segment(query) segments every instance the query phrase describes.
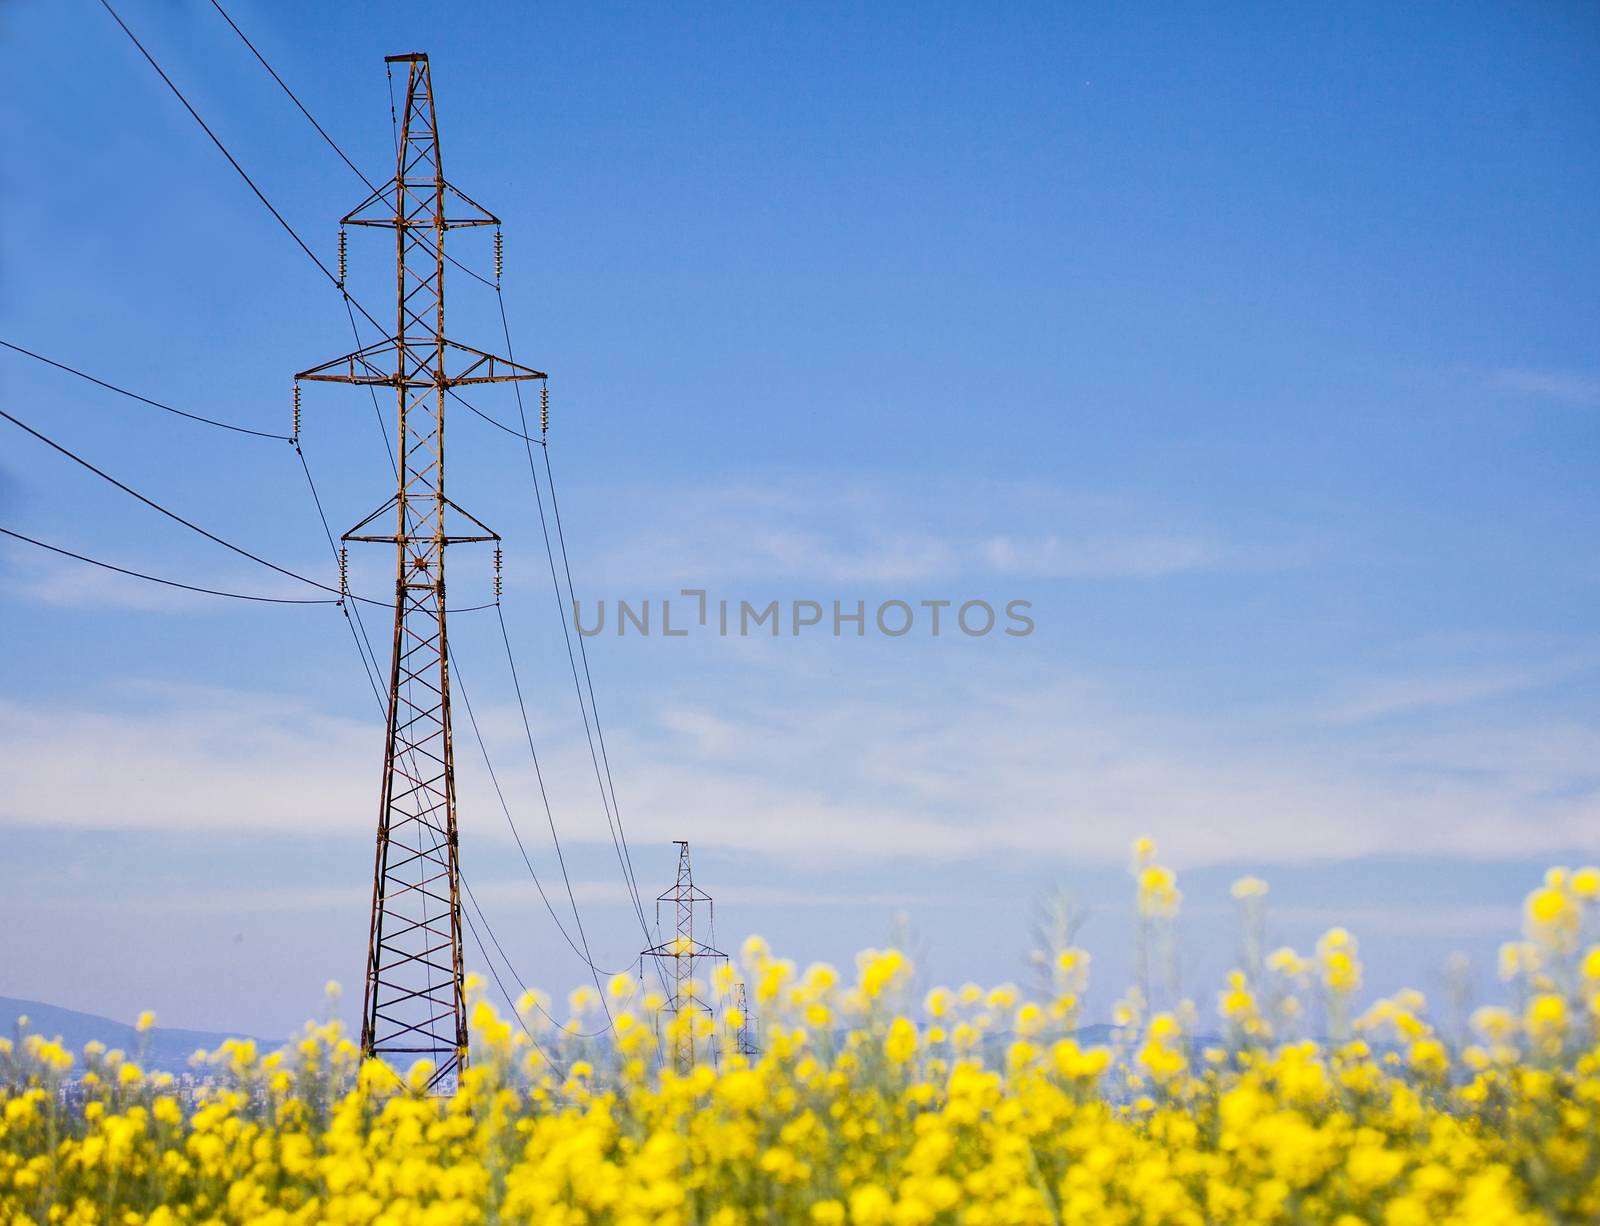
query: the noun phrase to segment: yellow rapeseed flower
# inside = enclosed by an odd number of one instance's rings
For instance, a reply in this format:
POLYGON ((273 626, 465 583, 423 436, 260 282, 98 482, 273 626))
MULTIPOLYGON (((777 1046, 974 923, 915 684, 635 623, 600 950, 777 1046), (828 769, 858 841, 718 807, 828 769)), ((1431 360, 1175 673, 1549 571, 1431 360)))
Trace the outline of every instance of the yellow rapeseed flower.
POLYGON ((849 1196, 850 1219, 852 1226, 886 1226, 891 1220, 893 1208, 892 1198, 883 1188, 875 1184, 868 1184, 854 1190, 849 1196))
POLYGON ((1324 985, 1330 992, 1343 995, 1351 993, 1360 987, 1362 967, 1357 957, 1357 942, 1346 929, 1336 927, 1326 931, 1316 945, 1324 985))
POLYGON ((1530 1036, 1538 1040, 1546 1040, 1560 1037, 1566 1029, 1568 1021, 1567 1003, 1563 997, 1554 993, 1545 993, 1534 997, 1528 1004, 1524 1016, 1524 1024, 1530 1036))
MULTIPOLYGON (((1519 943, 1508 1001, 1478 1009, 1458 1060, 1434 1032, 1421 994, 1404 989, 1360 1009, 1358 944, 1345 929, 1331 929, 1310 959, 1284 949, 1227 976, 1216 999, 1228 1027, 1190 1057, 1206 1027, 1189 1002, 1153 1013, 1149 992, 1130 989, 1113 1008, 1113 1044, 1092 1046, 1077 1026, 1087 955, 1046 959, 1045 1001, 1011 988, 928 992, 922 1031, 904 955, 868 950, 853 985, 814 965, 802 976, 760 944, 748 964, 752 996, 773 989, 748 1020, 718 995, 715 1010, 664 1014, 659 993, 614 1012, 612 1034, 540 1033, 536 1049, 475 995, 470 1066, 443 1080, 426 1060, 403 1072, 362 1056, 337 1022, 306 1026, 286 1048, 264 1054, 242 1040, 203 1056, 193 1086, 142 1073, 123 1053, 87 1046, 81 1077, 65 1044, 27 1031, 0 1046, 0 1222, 174 1226, 202 1222, 448 1226, 525 1221, 561 1226, 1007 1226, 1309 1222, 1349 1226, 1534 1226, 1547 1221, 1600 1222, 1600 947, 1519 943), (1333 1040, 1274 1040, 1273 1026, 1303 1008, 1333 1040)), ((1579 869, 1546 880, 1566 904, 1539 903, 1537 924, 1586 908, 1579 869)))
POLYGON ((1154 864, 1146 864, 1140 869, 1137 879, 1138 886, 1137 900, 1140 913, 1144 916, 1170 918, 1177 913, 1182 895, 1176 884, 1176 878, 1170 869, 1154 864))
POLYGON ((1242 901, 1266 896, 1269 890, 1267 882, 1255 876, 1245 876, 1234 881, 1230 889, 1231 896, 1236 900, 1242 901))
POLYGON ((1580 964, 1580 974, 1586 979, 1592 981, 1600 981, 1600 943, 1589 947, 1585 953, 1580 964))
POLYGON ((1600 899, 1600 867, 1592 866, 1585 866, 1574 871, 1568 883, 1568 887, 1573 897, 1585 902, 1591 902, 1600 899))
POLYGON ((885 1056, 891 1064, 902 1065, 907 1063, 915 1056, 917 1048, 917 1032, 915 1024, 905 1017, 896 1017, 891 1024, 884 1045, 885 1056))

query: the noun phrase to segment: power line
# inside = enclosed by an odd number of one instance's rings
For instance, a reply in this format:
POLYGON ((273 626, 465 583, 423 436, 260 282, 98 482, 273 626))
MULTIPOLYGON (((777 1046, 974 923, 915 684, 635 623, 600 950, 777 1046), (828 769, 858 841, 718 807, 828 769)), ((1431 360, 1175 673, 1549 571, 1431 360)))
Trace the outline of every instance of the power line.
MULTIPOLYGON (((8 341, 0 340, 0 345, 133 400, 197 422, 250 436, 289 442, 294 445, 335 560, 338 556, 317 489, 298 443, 291 437, 259 431, 195 414, 103 380, 82 370, 8 341)), ((213 589, 147 574, 118 566, 4 529, 0 530, 12 537, 78 561, 151 582, 186 590, 236 599, 285 604, 333 604, 339 606, 353 636, 360 621, 359 605, 348 605, 340 598, 297 599, 259 596, 213 589)), ((368 666, 371 644, 361 623, 361 635, 355 642, 367 680, 381 706, 382 702, 371 670, 376 667, 376 659, 368 666), (366 652, 362 651, 362 640, 366 640, 366 652)))
MULTIPOLYGON (((102 5, 142 55, 255 195, 306 255, 336 288, 342 288, 339 278, 324 264, 294 228, 271 202, 220 139, 213 131, 107 0, 99 0, 102 5)), ((358 301, 355 306, 367 314, 358 301)), ((374 325, 382 327, 373 319, 374 325)))
POLYGON ((300 444, 296 441, 294 445, 295 452, 307 481, 308 487, 335 564, 339 563, 339 549, 335 543, 319 492, 315 484, 300 444))
POLYGON ((291 605, 324 605, 341 603, 336 598, 286 598, 241 593, 198 586, 137 571, 100 560, 36 539, 0 526, 0 532, 9 537, 74 560, 127 576, 158 584, 192 592, 247 601, 291 605))
MULTIPOLYGON (((252 436, 287 442, 293 445, 306 477, 307 482, 332 553, 336 565, 338 561, 338 548, 334 541, 319 493, 312 478, 299 442, 296 438, 258 431, 209 418, 183 410, 166 403, 100 379, 68 364, 7 341, 0 339, 0 345, 48 365, 67 372, 133 400, 197 422, 252 436)), ((379 418, 380 430, 389 449, 391 464, 395 462, 392 448, 380 414, 379 418)), ((370 641, 366 634, 364 624, 361 624, 361 633, 367 644, 367 652, 372 654, 373 668, 377 668, 375 655, 372 651, 370 641)), ((351 596, 353 601, 368 603, 381 603, 364 598, 351 596)), ((453 611, 468 612, 488 606, 482 605, 453 611)), ((301 603, 341 603, 337 600, 298 602, 301 603)), ((349 316, 353 332, 356 327, 353 312, 349 316)), ((355 608, 356 622, 360 622, 359 608, 355 608)), ((375 412, 377 407, 374 391, 373 398, 375 412)), ((360 341, 358 332, 356 338, 359 347, 360 341)), ((364 663, 367 657, 363 655, 364 663)))
MULTIPOLYGON (((324 128, 218 1, 210 0, 213 6, 316 131, 323 140, 345 164, 374 194, 380 189, 358 166, 324 128)), ((445 260, 457 268, 492 288, 494 283, 446 253, 445 260)), ((391 116, 394 117, 391 73, 391 116)))
MULTIPOLYGON (((339 590, 276 564, 201 527, 197 524, 136 491, 61 444, 55 441, 4 410, 0 410, 0 416, 99 477, 146 505, 178 523, 237 554, 279 573, 322 590, 343 596, 339 590)), ((352 596, 351 599, 365 599, 352 596)))
MULTIPOLYGON (((100 379, 82 370, 0 338, 0 345, 45 364, 59 369, 133 400, 194 421, 251 436, 291 443, 304 468, 305 459, 297 438, 255 430, 195 414, 155 399, 100 379)), ((336 563, 338 559, 338 550, 333 540, 318 492, 307 469, 306 476, 336 563)), ((387 430, 379 412, 378 421, 393 467, 395 458, 387 430)), ((475 606, 448 610, 452 612, 474 612, 490 607, 490 602, 475 606)), ((472 406, 462 401, 470 409, 495 425, 501 425, 472 406)), ((351 596, 351 599, 364 603, 387 604, 364 597, 351 596)), ((375 412, 377 408, 375 391, 369 386, 368 390, 372 393, 375 412)), ((352 313, 351 323, 354 332, 356 327, 352 313)), ((356 331, 357 346, 361 339, 356 331)), ((300 603, 325 603, 320 601, 300 603)))
MULTIPOLYGON (((565 1071, 538 1042, 517 1009, 499 976, 497 968, 489 957, 472 921, 470 913, 462 912, 468 928, 503 998, 507 1001, 510 1011, 521 1026, 530 1043, 543 1059, 564 1076, 565 1071)), ((488 926, 480 911, 480 919, 488 926)))
MULTIPOLYGON (((562 937, 573 951, 596 976, 619 973, 604 970, 593 963, 580 921, 578 927, 583 947, 572 939, 550 902, 521 838, 490 758, 461 674, 458 661, 452 650, 450 658, 452 677, 461 693, 473 733, 507 822, 525 865, 540 897, 562 937)), ((576 906, 572 888, 563 860, 560 867, 576 917, 576 906)), ((601 988, 597 977, 595 987, 601 988)), ((561 854, 557 843, 558 859, 561 854)))
MULTIPOLYGON (((578 699, 587 739, 589 735, 589 711, 593 711, 595 732, 600 744, 600 761, 594 763, 598 784, 603 761, 605 782, 600 784, 602 802, 636 913, 647 941, 650 935, 618 805, 600 720, 585 645, 579 635, 579 651, 589 696, 589 709, 585 710, 582 690, 578 688, 578 699)), ((530 478, 539 512, 565 644, 576 689, 578 680, 568 629, 567 608, 556 576, 553 556, 530 443, 535 442, 527 434, 527 415, 519 384, 514 386, 530 478)), ((552 504, 567 582, 567 591, 575 606, 576 600, 554 486, 548 444, 541 439, 552 504)), ((495 292, 508 359, 515 360, 503 292, 497 278, 495 292)), ((593 738, 589 742, 592 761, 595 756, 593 738)), ((548 395, 547 382, 543 394, 548 395)))
MULTIPOLYGON (((391 468, 398 479, 398 466, 396 454, 378 401, 375 385, 368 384, 367 388, 375 417, 391 463, 391 468)), ((357 323, 348 293, 342 292, 354 340, 358 351, 363 347, 357 323)))
POLYGON ((280 441, 293 442, 291 437, 245 427, 192 413, 142 395, 98 378, 82 370, 38 353, 11 342, 0 339, 0 345, 45 364, 61 370, 121 395, 187 419, 241 434, 280 441))
POLYGON ((550 833, 562 874, 580 938, 583 942, 585 958, 589 960, 589 949, 562 851, 531 731, 531 726, 512 651, 502 609, 497 604, 497 615, 508 664, 530 754, 534 767, 550 833))
MULTIPOLYGON (((556 572, 548 528, 527 429, 526 410, 519 384, 513 384, 530 478, 539 515, 562 631, 592 762, 600 789, 603 808, 622 871, 623 880, 647 943, 650 939, 650 932, 643 906, 612 784, 608 801, 606 782, 601 784, 601 762, 596 760, 594 738, 590 735, 589 712, 585 707, 568 629, 567 607, 556 572)), ((594 698, 592 680, 581 634, 579 644, 585 676, 588 680, 590 707, 594 709, 595 731, 600 736, 601 754, 607 782, 612 778, 594 698)), ((496 297, 508 359, 515 361, 503 293, 497 281, 496 297)), ((556 513, 568 593, 576 600, 559 519, 559 507, 554 501, 553 474, 551 480, 552 506, 556 513)), ((541 439, 548 476, 551 474, 548 446, 541 439)), ((665 991, 665 978, 658 964, 656 968, 665 991)), ((509 659, 511 654, 508 636, 505 642, 509 659)), ((506 633, 502 613, 501 624, 503 637, 506 633)), ((545 383, 543 395, 549 394, 545 383)))
MULTIPOLYGON (((490 925, 468 882, 463 874, 461 879, 463 888, 472 906, 506 968, 523 993, 532 997, 533 1006, 553 1025, 570 1038, 593 1038, 607 1033, 614 1028, 609 1019, 608 1009, 608 1025, 595 1031, 581 1032, 568 1030, 539 1000, 536 993, 530 993, 524 981, 501 946, 490 925)), ((521 1013, 514 1004, 513 1012, 521 1013)), ((480 942, 480 951, 487 955, 480 942)), ((602 992, 602 1005, 605 996, 602 992)))
MULTIPOLYGON (((259 596, 212 589, 163 578, 121 567, 0 527, 0 533, 75 560, 133 577, 163 585, 200 593, 245 600, 280 604, 335 605, 339 607, 351 632, 367 680, 381 711, 382 699, 362 648, 362 639, 366 638, 364 623, 361 628, 361 638, 356 638, 356 624, 359 620, 359 608, 337 598, 319 598, 299 599, 259 596), (350 617, 353 606, 356 615, 355 623, 350 617)), ((299 457, 321 514, 321 504, 302 453, 299 457)), ((371 651, 370 640, 367 640, 367 652, 371 651)))
MULTIPOLYGON (((607 785, 609 790, 629 875, 634 879, 634 888, 637 895, 637 886, 619 806, 617 800, 604 736, 599 714, 583 636, 578 636, 580 655, 607 785)), ((544 453, 547 481, 567 583, 567 588, 575 609, 577 600, 571 576, 569 556, 565 544, 563 527, 550 464, 549 450, 546 446, 544 453)))
MULTIPOLYGON (((362 664, 363 670, 380 709, 380 715, 387 719, 387 710, 377 682, 381 669, 360 614, 360 604, 341 602, 341 608, 362 664)), ((328 522, 319 493, 300 444, 296 441, 295 449, 335 564, 339 565, 340 555, 328 522)))
MULTIPOLYGON (((612 804, 601 776, 601 768, 578 674, 577 659, 573 651, 565 601, 555 567, 554 552, 530 445, 524 447, 539 516, 564 642, 597 783, 599 787, 603 808, 625 884, 645 938, 649 940, 649 930, 631 863, 617 824, 613 819, 612 804)), ((502 297, 497 294, 501 304, 501 314, 509 358, 514 361, 502 297)), ((519 388, 515 388, 520 418, 526 432, 526 414, 519 388)), ((548 461, 548 447, 545 452, 548 461)))
MULTIPOLYGON (((203 537, 271 570, 333 594, 337 599, 310 601, 284 601, 284 603, 338 603, 343 600, 387 607, 387 603, 341 590, 276 564, 215 534, 139 492, 93 464, 81 456, 4 410, 0 410, 0 416, 99 477, 137 500, 203 537)), ((476 612, 492 607, 493 602, 485 602, 477 605, 447 610, 458 613, 476 612)), ((326 533, 327 521, 322 512, 321 502, 313 484, 312 491, 326 533)), ((296 450, 304 468, 304 457, 297 445, 296 450)), ((306 475, 309 483, 311 474, 307 468, 306 475)), ((231 593, 217 592, 223 596, 231 593)))
MULTIPOLYGON (((366 177, 323 128, 287 84, 278 74, 217 0, 212 0, 213 6, 282 89, 324 140, 353 171, 365 181, 366 177)), ((375 188, 369 181, 367 186, 375 188)))
POLYGON ((519 439, 527 443, 544 447, 544 440, 534 438, 505 425, 467 401, 452 389, 447 389, 452 397, 473 413, 491 425, 515 438, 519 439))

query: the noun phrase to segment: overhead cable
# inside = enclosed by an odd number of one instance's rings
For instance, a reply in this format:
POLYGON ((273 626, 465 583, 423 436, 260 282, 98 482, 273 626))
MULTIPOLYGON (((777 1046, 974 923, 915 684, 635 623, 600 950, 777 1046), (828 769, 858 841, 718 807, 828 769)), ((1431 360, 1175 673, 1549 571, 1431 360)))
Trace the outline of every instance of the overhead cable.
POLYGON ((288 436, 257 430, 210 418, 174 407, 98 378, 82 370, 0 338, 0 345, 45 364, 59 369, 121 395, 187 419, 237 433, 268 439, 287 442, 294 441, 288 436))
POLYGON ((288 598, 242 593, 199 586, 157 576, 116 565, 45 542, 1 526, 1 534, 65 557, 110 571, 156 584, 198 593, 239 600, 286 605, 318 605, 339 604, 338 598, 288 598))

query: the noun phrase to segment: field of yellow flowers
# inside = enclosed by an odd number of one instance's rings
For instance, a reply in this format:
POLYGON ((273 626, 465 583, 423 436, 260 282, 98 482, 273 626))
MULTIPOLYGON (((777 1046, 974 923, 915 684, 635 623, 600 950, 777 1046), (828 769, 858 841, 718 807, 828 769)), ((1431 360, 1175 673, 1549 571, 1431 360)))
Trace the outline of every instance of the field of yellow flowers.
MULTIPOLYGON (((1091 1045, 1079 1028, 1090 955, 1064 942, 1038 951, 1043 999, 1025 1000, 1014 986, 934 988, 912 1007, 912 966, 895 950, 865 952, 850 983, 826 965, 800 970, 752 938, 742 957, 764 1050, 746 1059, 728 1041, 744 1020, 730 1007, 690 1029, 658 1034, 660 999, 620 976, 607 995, 575 993, 571 1023, 540 1022, 550 1002, 525 996, 513 1018, 476 1004, 472 1065, 450 1098, 424 1093, 431 1070, 364 1065, 337 1024, 309 1025, 298 1045, 266 1055, 239 1041, 198 1059, 209 1076, 194 1092, 94 1044, 80 1054, 26 1032, 0 1046, 0 1222, 310 1223, 770 1224, 885 1226, 1142 1223, 1483 1224, 1600 1221, 1600 945, 1594 944, 1600 871, 1553 869, 1527 900, 1525 938, 1502 949, 1507 1005, 1478 1009, 1467 1037, 1441 1035, 1415 991, 1357 1008, 1362 973, 1355 939, 1334 928, 1308 953, 1262 947, 1263 882, 1247 877, 1234 885, 1246 932, 1240 964, 1213 1000, 1152 1009, 1180 900, 1176 880, 1141 839, 1133 863, 1140 910, 1140 980, 1117 1005, 1109 1041, 1091 1045), (680 1076, 661 1046, 694 1045, 700 1062, 680 1076), (598 1036, 581 1032, 607 1015, 614 1021, 598 1036)), ((713 986, 730 995, 734 971, 713 986)))

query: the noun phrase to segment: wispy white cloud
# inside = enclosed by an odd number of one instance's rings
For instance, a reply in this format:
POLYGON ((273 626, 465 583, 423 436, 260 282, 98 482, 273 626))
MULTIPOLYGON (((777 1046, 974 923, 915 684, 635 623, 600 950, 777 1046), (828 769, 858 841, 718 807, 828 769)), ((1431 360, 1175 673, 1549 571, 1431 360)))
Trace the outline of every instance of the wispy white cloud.
POLYGON ((1354 724, 1384 717, 1432 709, 1453 707, 1526 689, 1538 683, 1538 674, 1529 669, 1507 668, 1428 675, 1414 675, 1358 679, 1341 686, 1342 695, 1321 717, 1331 723, 1354 724))
POLYGON ((627 544, 605 553, 586 569, 603 584, 675 583, 701 584, 749 579, 846 583, 924 582, 962 577, 1140 579, 1261 564, 1269 550, 1226 541, 1194 517, 1123 498, 1089 495, 1028 484, 981 482, 963 487, 827 478, 801 481, 775 480, 761 487, 738 483, 720 489, 631 491, 620 506, 628 525, 627 544))
POLYGON ((320 713, 299 702, 277 696, 192 687, 139 686, 92 708, 0 702, 0 762, 11 778, 0 801, 0 821, 92 828, 240 829, 254 823, 268 829, 325 829, 329 823, 371 825, 371 781, 348 767, 350 762, 371 758, 374 727, 320 713))
POLYGON ((1491 372, 1491 383, 1498 389, 1518 395, 1555 400, 1572 405, 1587 406, 1600 405, 1600 377, 1580 372, 1521 368, 1503 368, 1491 372))
POLYGON ((1443 668, 1371 677, 1358 677, 1337 684, 1335 698, 1316 717, 1332 724, 1358 724, 1380 719, 1455 709, 1534 690, 1583 675, 1600 665, 1600 660, 1592 655, 1576 654, 1529 664, 1443 668))
MULTIPOLYGON (((824 668, 763 671, 759 684, 721 688, 715 701, 648 704, 611 725, 609 750, 630 838, 643 843, 686 837, 718 848, 815 862, 1041 856, 1117 865, 1135 834, 1154 834, 1176 864, 1191 866, 1252 857, 1266 863, 1384 854, 1527 855, 1600 843, 1600 730, 1574 717, 1519 717, 1507 710, 1467 724, 1447 718, 1452 704, 1525 684, 1516 670, 1405 685, 1399 679, 1346 697, 1338 711, 1348 725, 1330 742, 1323 702, 1308 698, 1306 711, 1154 717, 1102 682, 1034 677, 1027 671, 893 674, 841 696, 824 668), (1408 712, 1410 721, 1362 723, 1392 711, 1408 712)), ((10 782, 0 802, 0 822, 83 827, 313 831, 369 836, 380 731, 366 722, 331 717, 279 696, 157 687, 119 695, 116 713, 0 704, 0 770, 10 782)), ((610 839, 582 732, 534 710, 546 788, 562 839, 604 847, 610 839)), ((505 793, 525 836, 543 849, 545 817, 516 712, 481 700, 477 710, 505 793)), ((501 846, 509 835, 467 732, 457 730, 464 838, 501 846)))
POLYGON ((995 574, 1048 578, 1151 578, 1217 569, 1235 561, 1219 543, 1199 535, 1130 532, 1124 535, 1085 536, 1074 538, 1051 535, 1030 538, 999 535, 984 540, 978 548, 983 560, 995 574))

